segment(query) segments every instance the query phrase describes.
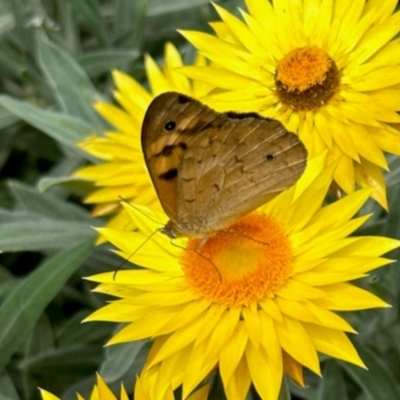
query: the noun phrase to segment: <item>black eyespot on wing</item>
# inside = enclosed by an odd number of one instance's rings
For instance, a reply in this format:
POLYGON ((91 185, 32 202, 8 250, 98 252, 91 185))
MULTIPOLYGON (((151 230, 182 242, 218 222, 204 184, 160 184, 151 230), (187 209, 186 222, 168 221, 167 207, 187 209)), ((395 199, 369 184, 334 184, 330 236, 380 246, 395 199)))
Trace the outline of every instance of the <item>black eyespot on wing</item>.
POLYGON ((169 121, 164 125, 164 129, 167 131, 171 131, 175 129, 176 125, 175 121, 169 121))
POLYGON ((178 97, 178 102, 181 104, 185 104, 191 101, 191 98, 181 94, 178 97))
POLYGON ((159 175, 158 174, 158 178, 166 181, 170 181, 176 179, 176 178, 178 174, 178 170, 176 168, 172 168, 174 169, 171 169, 166 172, 159 175))
POLYGON ((246 113, 237 113, 232 111, 224 114, 224 115, 230 119, 239 119, 239 120, 248 118, 253 117, 253 118, 269 120, 268 118, 265 118, 254 112, 246 113))
POLYGON ((274 155, 270 154, 269 154, 265 156, 266 160, 269 161, 273 160, 275 158, 274 155))
POLYGON ((184 142, 179 142, 178 146, 183 150, 187 150, 188 148, 187 144, 184 142))

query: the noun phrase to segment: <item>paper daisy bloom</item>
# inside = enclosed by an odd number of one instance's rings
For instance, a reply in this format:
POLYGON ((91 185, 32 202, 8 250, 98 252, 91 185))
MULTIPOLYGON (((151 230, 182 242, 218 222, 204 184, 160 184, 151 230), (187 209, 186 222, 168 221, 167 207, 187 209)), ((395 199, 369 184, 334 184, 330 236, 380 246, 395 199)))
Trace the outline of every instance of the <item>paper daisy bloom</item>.
MULTIPOLYGON (((117 398, 104 381, 100 375, 97 375, 97 381, 94 386, 89 400, 129 400, 129 397, 123 385, 121 384, 120 396, 117 398)), ((133 400, 153 400, 144 384, 139 376, 136 381, 133 400)), ((187 400, 206 400, 208 395, 209 385, 207 385, 202 388, 194 392, 187 400)), ((60 400, 60 398, 45 390, 40 389, 42 400, 60 400)), ((163 400, 175 400, 172 389, 170 389, 165 393, 164 397, 159 397, 163 400)), ((77 394, 77 400, 85 400, 81 395, 77 394)))
MULTIPOLYGON (((100 101, 95 104, 95 109, 116 129, 106 132, 104 136, 93 136, 77 144, 83 150, 101 160, 99 164, 88 166, 80 169, 73 176, 93 181, 96 189, 86 197, 85 202, 96 205, 93 211, 94 216, 115 214, 107 225, 112 227, 133 229, 132 221, 120 206, 121 198, 129 201, 135 198, 135 202, 157 206, 158 200, 145 169, 140 139, 142 122, 147 108, 154 97, 166 91, 177 91, 198 98, 202 97, 209 91, 209 85, 201 82, 192 82, 174 69, 183 65, 180 54, 172 44, 168 43, 165 47, 165 66, 161 69, 149 55, 145 57, 145 68, 150 90, 145 89, 138 81, 120 71, 113 71, 113 77, 116 87, 114 96, 119 106, 100 101)), ((200 55, 195 64, 199 66, 204 64, 204 60, 200 55)))
POLYGON ((184 398, 219 369, 227 399, 244 400, 252 383, 263 400, 277 400, 284 373, 303 385, 302 367, 306 367, 320 376, 319 353, 364 366, 345 332, 354 333, 354 329, 337 312, 388 306, 383 300, 348 282, 365 276, 368 272, 391 262, 380 256, 400 245, 400 241, 382 237, 347 237, 367 220, 368 216, 352 218, 371 194, 371 188, 361 189, 327 206, 322 206, 334 172, 334 165, 325 168, 326 159, 320 156, 311 160, 302 178, 293 186, 253 213, 240 220, 227 231, 216 233, 199 244, 199 239, 170 239, 157 231, 166 221, 165 216, 144 206, 126 205, 126 209, 139 228, 138 233, 106 228, 101 228, 101 234, 117 247, 121 256, 144 268, 99 274, 88 278, 99 284, 95 290, 119 298, 92 314, 87 320, 127 323, 108 343, 113 344, 155 338, 142 375, 155 399, 161 399, 167 389, 182 385, 184 398))
POLYGON ((400 39, 394 39, 400 29, 400 13, 392 14, 398 2, 394 0, 345 1, 317 0, 312 2, 283 0, 274 0, 272 5, 268 0, 245 0, 248 12, 241 11, 242 19, 237 18, 219 6, 215 7, 222 21, 211 24, 215 35, 192 31, 181 32, 196 48, 213 63, 209 66, 183 68, 181 72, 188 76, 215 85, 219 90, 207 100, 208 104, 221 111, 249 111, 280 120, 287 129, 298 134, 312 156, 328 148, 328 163, 339 159, 339 164, 334 174, 335 183, 346 193, 353 193, 356 184, 362 187, 374 187, 373 197, 387 209, 386 188, 382 170, 389 168, 383 152, 400 155, 400 133, 394 126, 400 122, 400 62, 399 51, 400 39))

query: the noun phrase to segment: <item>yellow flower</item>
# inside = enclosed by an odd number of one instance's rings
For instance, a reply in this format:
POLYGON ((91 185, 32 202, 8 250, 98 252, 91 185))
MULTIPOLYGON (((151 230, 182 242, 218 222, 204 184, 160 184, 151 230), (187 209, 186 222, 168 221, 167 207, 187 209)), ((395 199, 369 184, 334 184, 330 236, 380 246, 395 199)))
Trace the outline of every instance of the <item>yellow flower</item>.
MULTIPOLYGON (((114 126, 116 130, 107 132, 104 136, 96 136, 90 137, 79 144, 83 150, 101 160, 99 164, 82 168, 75 173, 75 177, 92 180, 96 188, 85 200, 87 203, 96 204, 93 213, 96 216, 115 214, 107 225, 111 227, 130 229, 134 228, 132 221, 120 205, 121 198, 128 201, 133 199, 140 204, 158 205, 158 200, 145 168, 140 139, 142 121, 146 110, 153 98, 163 92, 170 91, 177 91, 195 97, 200 98, 209 92, 209 85, 199 82, 193 82, 176 72, 175 68, 183 66, 180 54, 172 44, 168 43, 165 47, 165 67, 161 70, 150 56, 145 57, 145 68, 149 84, 150 90, 145 89, 138 81, 119 71, 113 71, 113 78, 117 88, 114 95, 120 107, 100 101, 95 104, 95 109, 108 121, 114 126)), ((199 66, 204 64, 204 60, 200 55, 195 64, 199 66)))
MULTIPOLYGON (((112 392, 100 375, 97 375, 96 383, 93 388, 90 398, 90 400, 117 400, 117 398, 112 392)), ((46 390, 40 389, 42 400, 59 400, 59 398, 46 390)), ((129 398, 125 389, 123 385, 121 385, 120 395, 119 400, 128 400, 129 398)), ((81 395, 77 394, 77 399, 80 400, 85 400, 81 395)), ((134 400, 149 400, 144 397, 140 398, 134 400)))
POLYGON ((243 21, 235 17, 219 6, 214 5, 222 21, 211 24, 216 35, 192 31, 182 31, 183 35, 204 55, 213 63, 209 66, 180 68, 185 75, 211 84, 218 88, 206 101, 210 106, 219 110, 250 111, 280 120, 289 130, 298 134, 312 156, 328 148, 328 163, 339 159, 339 164, 334 174, 334 181, 347 193, 353 193, 356 183, 362 187, 374 187, 373 197, 387 209, 386 190, 382 169, 389 168, 383 151, 400 155, 400 132, 393 127, 400 122, 400 117, 397 113, 400 109, 400 61, 398 48, 400 39, 393 39, 400 31, 400 13, 392 14, 397 4, 396 0, 343 1, 317 0, 312 2, 284 0, 275 0, 272 5, 268 0, 245 0, 249 13, 241 11, 243 21))
MULTIPOLYGON (((91 395, 89 400, 117 400, 117 397, 112 392, 100 375, 97 375, 97 381, 93 388, 91 395)), ((156 398, 150 396, 144 380, 138 377, 136 381, 133 400, 152 400, 156 398)), ((206 385, 196 391, 186 400, 205 400, 207 399, 210 386, 206 385)), ((46 390, 40 389, 42 400, 60 400, 59 398, 46 390)), ((168 391, 166 391, 163 397, 157 397, 163 400, 175 400, 171 387, 168 391)), ((130 400, 123 385, 121 383, 121 387, 119 399, 122 400, 130 400)), ((80 400, 85 400, 81 395, 77 394, 77 399, 80 400)))
POLYGON ((108 344, 155 338, 143 374, 155 399, 161 399, 170 386, 174 389, 182 384, 184 398, 203 382, 219 367, 227 399, 244 400, 252 382, 263 400, 276 400, 284 372, 303 385, 302 366, 320 375, 318 352, 362 366, 363 364, 345 332, 354 333, 353 328, 335 311, 349 311, 388 306, 385 302, 348 282, 363 277, 370 271, 390 262, 381 255, 399 246, 400 242, 389 238, 348 236, 367 220, 368 216, 352 218, 371 194, 371 188, 359 190, 330 205, 322 206, 334 172, 334 165, 325 168, 325 157, 320 156, 311 160, 303 176, 296 184, 253 213, 239 221, 229 230, 212 235, 204 243, 192 238, 171 240, 157 231, 166 221, 166 216, 145 206, 127 205, 126 209, 140 229, 137 233, 107 228, 100 229, 102 235, 119 248, 119 254, 126 259, 134 252, 133 261, 144 268, 137 270, 124 270, 91 276, 91 280, 100 283, 95 290, 119 298, 92 314, 88 319, 128 323, 108 344))

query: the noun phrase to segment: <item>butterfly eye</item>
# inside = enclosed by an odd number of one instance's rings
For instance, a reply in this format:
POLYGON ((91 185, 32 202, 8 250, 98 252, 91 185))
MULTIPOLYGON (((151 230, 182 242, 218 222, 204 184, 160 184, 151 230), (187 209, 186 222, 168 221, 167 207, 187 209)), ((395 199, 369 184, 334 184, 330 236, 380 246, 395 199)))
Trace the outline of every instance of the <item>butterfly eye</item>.
POLYGON ((274 156, 270 154, 269 153, 266 157, 266 160, 270 161, 274 159, 274 156))
POLYGON ((170 121, 165 124, 164 129, 167 131, 171 131, 176 127, 176 123, 174 121, 170 121))

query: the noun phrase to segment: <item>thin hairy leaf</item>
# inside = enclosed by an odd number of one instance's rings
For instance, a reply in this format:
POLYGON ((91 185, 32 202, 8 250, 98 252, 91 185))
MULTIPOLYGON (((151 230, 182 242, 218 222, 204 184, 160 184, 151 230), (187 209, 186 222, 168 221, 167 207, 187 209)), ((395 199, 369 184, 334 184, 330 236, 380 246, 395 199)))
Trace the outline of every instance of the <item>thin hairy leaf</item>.
POLYGON ((70 115, 83 121, 87 121, 95 128, 100 130, 104 128, 103 120, 100 117, 94 110, 92 106, 93 102, 101 98, 100 94, 96 90, 84 70, 74 58, 63 49, 53 43, 43 34, 37 34, 37 47, 39 64, 61 108, 70 115))
POLYGON ((27 333, 31 330, 46 306, 50 302, 63 286, 65 282, 82 264, 93 248, 93 241, 86 241, 76 246, 59 253, 44 264, 23 280, 16 290, 5 300, 0 309, 0 345, 0 371, 2 371, 8 362, 11 356, 25 338, 27 333))
POLYGON ((95 77, 101 74, 106 73, 114 69, 124 69, 133 61, 139 57, 140 53, 134 50, 128 50, 108 49, 106 50, 99 50, 87 53, 78 59, 81 65, 89 76, 95 77))
POLYGON ((339 363, 343 368, 359 386, 364 392, 368 400, 396 399, 400 399, 400 386, 396 379, 394 372, 390 370, 387 363, 383 360, 381 356, 371 351, 365 346, 356 346, 358 352, 369 370, 366 370, 350 364, 342 362, 339 363))
POLYGON ((2 95, 0 98, 0 105, 14 115, 42 131, 54 139, 70 147, 80 154, 85 154, 76 148, 76 143, 93 133, 93 128, 85 122, 81 120, 68 115, 38 108, 23 101, 16 100, 11 97, 2 95))

